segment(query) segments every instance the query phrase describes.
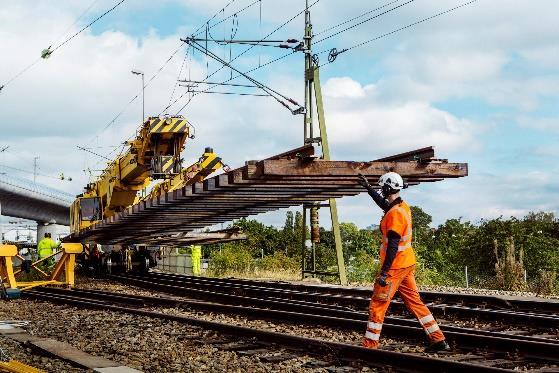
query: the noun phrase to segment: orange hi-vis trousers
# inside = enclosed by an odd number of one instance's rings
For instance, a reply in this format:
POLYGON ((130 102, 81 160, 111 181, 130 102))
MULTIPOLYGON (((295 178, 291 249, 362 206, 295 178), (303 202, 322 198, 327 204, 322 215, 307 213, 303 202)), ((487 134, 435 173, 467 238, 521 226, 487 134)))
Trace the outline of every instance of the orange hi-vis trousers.
POLYGON ((369 307, 369 321, 367 325, 367 329, 362 343, 364 347, 373 348, 378 348, 380 336, 385 314, 395 293, 399 290, 401 298, 409 311, 417 318, 424 329, 431 343, 441 342, 445 338, 436 321, 429 310, 420 298, 414 275, 415 265, 410 267, 398 269, 392 269, 387 272, 387 285, 383 287, 375 282, 373 295, 369 307))

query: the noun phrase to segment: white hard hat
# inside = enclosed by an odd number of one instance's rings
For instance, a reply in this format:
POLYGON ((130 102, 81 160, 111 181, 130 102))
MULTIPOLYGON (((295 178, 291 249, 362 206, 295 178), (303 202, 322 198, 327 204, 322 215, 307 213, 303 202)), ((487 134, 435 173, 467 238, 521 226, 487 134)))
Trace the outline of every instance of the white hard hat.
POLYGON ((405 188, 405 185, 403 179, 398 173, 394 172, 388 172, 381 176, 378 182, 378 185, 382 187, 380 188, 384 188, 388 187, 395 191, 399 191, 404 188, 405 188))

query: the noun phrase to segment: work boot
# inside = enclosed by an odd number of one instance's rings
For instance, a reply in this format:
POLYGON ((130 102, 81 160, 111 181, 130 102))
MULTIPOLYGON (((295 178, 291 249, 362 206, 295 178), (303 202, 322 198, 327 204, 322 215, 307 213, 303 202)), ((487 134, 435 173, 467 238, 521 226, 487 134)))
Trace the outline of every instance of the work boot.
POLYGON ((438 342, 433 343, 428 347, 425 350, 425 352, 439 352, 450 351, 451 349, 449 345, 446 341, 447 340, 443 340, 438 342))

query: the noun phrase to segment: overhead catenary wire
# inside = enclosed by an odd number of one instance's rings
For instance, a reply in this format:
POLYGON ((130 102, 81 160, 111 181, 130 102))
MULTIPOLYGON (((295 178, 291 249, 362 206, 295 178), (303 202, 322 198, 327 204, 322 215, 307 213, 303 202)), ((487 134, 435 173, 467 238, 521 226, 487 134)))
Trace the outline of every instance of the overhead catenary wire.
POLYGON ((111 159, 107 157, 97 153, 88 148, 87 148, 77 145, 76 147, 81 150, 97 156, 103 158, 107 160, 112 161, 111 159))
MULTIPOLYGON (((144 84, 143 89, 147 88, 153 80, 154 80, 181 49, 185 44, 183 41, 178 48, 174 50, 160 67, 156 71, 146 83, 144 84)), ((130 99, 120 112, 115 115, 105 126, 102 130, 97 133, 94 137, 98 136, 106 130, 115 123, 115 122, 127 109, 141 94, 141 89, 137 94, 130 99)))
POLYGON ((350 26, 343 29, 332 34, 328 35, 312 43, 316 44, 320 43, 333 37, 348 31, 356 27, 376 19, 386 14, 396 10, 405 6, 415 1, 416 0, 409 0, 404 3, 398 5, 392 8, 380 13, 366 19, 350 26))
POLYGON ((269 94, 256 94, 252 93, 232 92, 212 91, 206 91, 208 90, 200 91, 190 90, 190 92, 195 93, 212 94, 231 95, 246 96, 263 97, 267 97, 272 96, 269 94))
POLYGON ((79 20, 85 16, 89 11, 99 0, 93 0, 90 4, 76 19, 60 36, 59 38, 54 41, 51 45, 56 45, 63 37, 67 35, 70 30, 77 24, 78 24, 79 20))
POLYGON ((66 44, 74 38, 90 27, 105 16, 106 15, 113 11, 119 6, 126 0, 120 0, 112 7, 83 27, 78 31, 66 39, 52 50, 51 54, 66 44))
POLYGON ((257 88, 259 87, 255 85, 239 84, 234 83, 214 82, 201 81, 193 80, 180 80, 177 82, 182 83, 192 83, 192 85, 185 84, 179 85, 182 86, 196 86, 200 84, 213 85, 227 86, 238 87, 253 88, 257 88))
POLYGON ((5 168, 8 169, 29 174, 33 174, 37 176, 45 177, 49 178, 56 179, 60 180, 60 177, 49 175, 41 173, 34 171, 27 170, 0 163, 0 166, 5 168))
POLYGON ((114 10, 126 0, 120 0, 112 7, 97 17, 79 30, 75 33, 70 36, 52 49, 48 48, 44 51, 45 54, 38 58, 28 65, 2 85, 0 85, 0 92, 7 86, 37 64, 40 60, 49 56, 55 51, 59 49, 101 19, 108 14, 114 10))
MULTIPOLYGON (((284 27, 306 11, 306 9, 304 9, 277 27, 261 39, 262 42, 275 33, 284 27)), ((293 52, 288 54, 284 55, 250 70, 243 73, 246 74, 257 70, 262 67, 267 66, 293 54, 293 52)), ((185 92, 176 100, 170 105, 163 109, 159 114, 166 112, 173 105, 185 96, 188 92, 185 92)), ((184 105, 177 111, 177 115, 181 113, 192 100, 196 94, 190 97, 184 105)), ((234 58, 230 62, 234 61, 256 46, 251 46, 239 54, 234 58)), ((226 66, 222 66, 204 79, 207 80, 221 70, 226 66)), ((241 74, 236 76, 231 78, 223 82, 228 82, 242 76, 241 74)), ((316 0, 310 4, 309 7, 310 8, 317 4, 321 0, 316 0)), ((212 89, 214 87, 208 87, 208 90, 212 89)))
POLYGON ((369 14, 377 11, 391 5, 400 1, 402 0, 393 0, 393 1, 381 6, 363 13, 359 15, 347 20, 330 27, 327 28, 314 34, 313 36, 316 37, 327 32, 342 26, 348 23, 352 22, 369 14))
POLYGON ((192 35, 196 35, 200 31, 210 22, 221 13, 225 11, 229 6, 233 4, 236 0, 230 0, 224 7, 219 10, 205 22, 199 27, 194 31, 192 35))
MULTIPOLYGON (((298 106, 299 109, 302 106, 292 99, 286 96, 266 85, 260 82, 239 70, 226 61, 225 61, 218 56, 209 50, 204 53, 212 58, 217 61, 233 70, 241 75, 267 93, 279 103, 288 109, 293 112, 294 110, 290 108, 288 104, 284 101, 278 98, 278 96, 282 98, 292 104, 298 106)), ((202 52, 203 52, 203 47, 196 42, 191 42, 190 45, 202 52)))
POLYGON ((176 89, 177 86, 184 67, 186 63, 187 59, 189 55, 190 48, 187 48, 187 49, 178 74, 178 78, 173 87, 173 89, 170 97, 168 102, 169 104, 172 100, 174 96, 176 89))
MULTIPOLYGON (((247 71, 245 71, 245 74, 248 74, 264 67, 280 61, 287 57, 291 56, 295 54, 295 52, 293 52, 281 56, 267 62, 261 65, 247 71)), ((182 107, 178 110, 177 115, 181 113, 192 100, 193 96, 192 95, 182 107)), ((220 83, 221 84, 234 80, 242 76, 243 75, 239 74, 225 81, 220 83)), ((178 98, 177 98, 173 104, 177 102, 189 92, 185 92, 178 98)), ((206 89, 211 89, 214 87, 209 87, 206 89)))
POLYGON ((267 47, 274 47, 284 49, 295 49, 299 47, 299 44, 291 46, 292 45, 287 45, 290 43, 298 43, 298 40, 294 39, 282 40, 266 40, 266 43, 264 43, 260 40, 235 40, 231 39, 223 40, 218 40, 211 38, 207 39, 203 38, 192 38, 188 40, 197 41, 210 41, 222 45, 229 45, 233 44, 246 45, 260 46, 267 47), (268 44, 270 43, 289 43, 285 44, 268 44))
MULTIPOLYGON (((277 27, 260 40, 265 41, 269 37, 284 27, 306 11, 306 9, 304 9, 277 27)), ((234 61, 256 46, 251 46, 239 54, 234 58, 230 62, 234 61)), ((222 66, 204 79, 207 80, 218 72, 222 70, 225 66, 222 66)), ((179 110, 177 113, 178 114, 192 101, 193 95, 179 110)), ((267 63, 244 73, 249 73, 258 69, 265 66, 270 65, 267 63)), ((321 0, 316 0, 308 6, 310 8, 317 4, 321 0)), ((228 82, 242 76, 240 74, 235 77, 232 77, 224 82, 228 82)), ((272 62, 276 62, 283 58, 289 55, 285 55, 281 57, 272 61, 272 62)), ((167 106, 162 112, 166 112, 171 106, 167 106)), ((181 97, 173 103, 173 105, 186 94, 185 92, 181 97)), ((212 87, 208 87, 208 90, 214 88, 212 87)))
MULTIPOLYGON (((243 8, 233 13, 229 16, 214 24, 208 27, 208 30, 210 30, 233 17, 237 16, 242 13, 249 9, 260 1, 261 0, 256 0, 251 3, 243 8)), ((208 25, 211 20, 211 19, 207 21, 193 33, 192 32, 191 36, 197 36, 205 32, 204 28, 208 25)), ((216 17, 221 11, 221 10, 217 13, 216 13, 212 19, 216 17)))
MULTIPOLYGON (((128 108, 140 95, 141 91, 140 91, 130 99, 118 113, 96 134, 93 138, 97 137, 106 130, 112 125, 125 113, 128 108)), ((169 57, 158 70, 158 73, 154 74, 148 82, 144 85, 143 89, 145 89, 155 78, 163 69, 182 47, 185 43, 181 43, 181 45, 177 49, 173 51, 169 57)), ((193 35, 198 35, 203 28, 217 16, 220 12, 228 7, 237 0, 230 0, 229 3, 217 12, 199 27, 194 31, 193 35)), ((236 12, 238 14, 243 12, 258 2, 260 0, 257 0, 247 6, 236 12)), ((222 22, 219 22, 209 27, 210 29, 216 26, 222 22)), ((108 155, 112 155, 112 152, 108 155)))
MULTIPOLYGON (((341 54, 366 45, 373 42, 402 31, 433 19, 447 14, 472 4, 479 0, 470 0, 470 1, 462 3, 456 6, 417 21, 404 26, 382 34, 374 38, 369 39, 346 48, 336 52, 336 57, 341 54)), ((330 49, 324 49, 316 54, 321 54, 333 51, 330 49)), ((319 66, 320 67, 334 62, 335 58, 319 66)))
MULTIPOLYGON (((97 137, 112 125, 120 118, 132 103, 140 96, 140 91, 130 99, 126 104, 107 124, 103 129, 96 134, 93 138, 97 137)), ((163 64, 156 74, 154 74, 148 82, 141 88, 145 89, 163 69, 182 47, 185 44, 183 43, 174 51, 173 51, 167 60, 163 64)), ((230 0, 224 7, 217 12, 199 27, 194 31, 193 35, 196 35, 220 13, 236 1, 237 0, 230 0)), ((123 142, 122 146, 114 148, 106 157, 109 157, 116 153, 120 147, 119 155, 122 154, 126 146, 126 142, 123 142)), ((257 0, 248 5, 233 14, 239 14, 247 10, 260 0, 257 0)), ((211 29, 227 19, 231 18, 231 16, 209 27, 211 29)), ((173 93, 170 100, 172 100, 173 93)), ((100 163, 98 161, 95 165, 100 163)), ((182 99, 183 95, 180 96, 182 99)), ((186 54, 188 55, 188 50, 186 54)))

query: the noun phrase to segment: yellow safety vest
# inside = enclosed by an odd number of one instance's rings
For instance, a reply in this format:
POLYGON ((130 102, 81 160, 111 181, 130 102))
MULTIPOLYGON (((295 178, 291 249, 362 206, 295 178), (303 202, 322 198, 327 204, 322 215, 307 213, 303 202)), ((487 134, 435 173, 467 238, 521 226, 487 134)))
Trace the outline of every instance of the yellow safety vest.
POLYGON ((54 253, 53 249, 57 246, 53 240, 49 238, 42 238, 38 244, 38 253, 40 258, 48 257, 54 253))

